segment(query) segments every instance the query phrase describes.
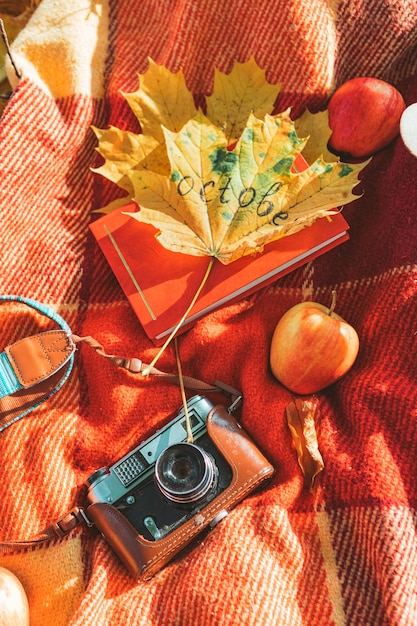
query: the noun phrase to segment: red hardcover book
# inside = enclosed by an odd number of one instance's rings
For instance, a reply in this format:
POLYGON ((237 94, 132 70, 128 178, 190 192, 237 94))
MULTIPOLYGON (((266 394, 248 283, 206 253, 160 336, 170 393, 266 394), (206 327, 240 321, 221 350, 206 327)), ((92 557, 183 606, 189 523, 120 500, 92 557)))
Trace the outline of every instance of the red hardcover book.
MULTIPOLYGON (((89 226, 115 275, 149 338, 158 346, 164 342, 187 310, 200 284, 209 264, 210 257, 196 257, 166 250, 155 238, 156 228, 141 223, 124 213, 139 209, 134 202, 99 218, 89 226)), ((266 245, 263 252, 252 256, 245 256, 227 265, 215 262, 205 285, 197 301, 186 319, 179 332, 184 332, 202 316, 226 304, 246 296, 340 244, 348 239, 348 224, 339 212, 330 218, 321 218, 312 225, 296 233, 266 245)))

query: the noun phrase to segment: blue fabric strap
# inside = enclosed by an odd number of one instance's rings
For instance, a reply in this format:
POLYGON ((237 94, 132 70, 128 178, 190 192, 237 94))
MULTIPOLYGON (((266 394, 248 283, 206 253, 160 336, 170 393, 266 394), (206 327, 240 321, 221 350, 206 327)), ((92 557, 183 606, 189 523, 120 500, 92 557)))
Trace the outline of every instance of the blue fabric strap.
POLYGON ((0 295, 0 301, 9 301, 22 303, 36 310, 43 315, 49 318, 57 324, 61 328, 66 331, 71 332, 71 330, 66 321, 53 309, 50 306, 32 299, 16 295, 0 295))
MULTIPOLYGON (((6 352, 0 353, 0 400, 16 393, 24 389, 18 379, 15 371, 6 352)), ((14 302, 24 304, 37 311, 50 319, 71 336, 71 329, 63 318, 54 310, 49 306, 32 299, 14 295, 0 295, 0 302, 14 302)), ((61 388, 68 378, 73 366, 74 358, 73 352, 65 363, 65 369, 62 374, 58 383, 42 397, 36 401, 17 414, 10 415, 10 419, 0 425, 0 432, 12 424, 26 415, 57 392, 61 388)))
POLYGON ((21 385, 18 380, 14 370, 11 365, 7 354, 4 352, 0 354, 0 398, 14 393, 20 389, 21 385))

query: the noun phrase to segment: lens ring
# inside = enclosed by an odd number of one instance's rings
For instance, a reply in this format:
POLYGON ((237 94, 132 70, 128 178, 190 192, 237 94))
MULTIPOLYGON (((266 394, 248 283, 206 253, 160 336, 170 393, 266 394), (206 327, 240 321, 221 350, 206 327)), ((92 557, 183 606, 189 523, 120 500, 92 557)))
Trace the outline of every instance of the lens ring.
POLYGON ((213 487, 217 474, 217 470, 211 456, 198 446, 188 443, 179 443, 168 447, 158 457, 155 467, 155 480, 162 494, 170 501, 179 504, 188 504, 198 502, 207 496, 213 487))

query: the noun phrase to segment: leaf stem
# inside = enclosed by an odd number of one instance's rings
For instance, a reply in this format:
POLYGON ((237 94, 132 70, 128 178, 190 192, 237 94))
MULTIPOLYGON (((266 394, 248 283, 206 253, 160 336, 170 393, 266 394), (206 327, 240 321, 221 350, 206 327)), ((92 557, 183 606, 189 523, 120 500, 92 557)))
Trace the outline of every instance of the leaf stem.
POLYGON ((212 268, 215 261, 215 257, 211 257, 209 264, 201 282, 190 304, 178 323, 173 330, 165 342, 147 368, 144 369, 142 373, 143 376, 148 376, 151 370, 155 365, 170 343, 175 336, 193 307, 199 296, 203 288, 206 283, 209 276, 212 268))
POLYGON ((175 349, 177 365, 179 380, 181 395, 184 410, 185 422, 186 422, 187 440, 188 443, 193 443, 193 436, 191 422, 188 410, 187 402, 186 397, 185 388, 179 351, 178 340, 176 336, 174 341, 175 345, 175 349))

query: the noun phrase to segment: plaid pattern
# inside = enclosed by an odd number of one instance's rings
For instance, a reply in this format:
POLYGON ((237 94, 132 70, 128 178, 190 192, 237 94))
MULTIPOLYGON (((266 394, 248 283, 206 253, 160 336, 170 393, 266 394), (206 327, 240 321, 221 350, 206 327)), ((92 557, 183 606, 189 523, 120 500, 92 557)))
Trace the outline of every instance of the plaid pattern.
MULTIPOLYGON (((276 475, 267 489, 243 501, 217 529, 147 583, 134 584, 103 540, 92 531, 78 531, 62 542, 23 554, 0 556, 0 563, 19 575, 28 592, 33 626, 132 624, 139 625, 224 626, 410 626, 417 623, 416 477, 417 473, 417 243, 417 164, 399 139, 374 158, 361 177, 362 197, 344 210, 352 231, 350 241, 251 297, 207 316, 179 341, 183 372, 211 382, 219 379, 243 390, 245 400, 241 421, 276 467, 276 475), (269 343, 277 320, 286 309, 305 298, 327 303, 334 287, 338 294, 337 311, 357 329, 362 345, 353 369, 334 386, 316 395, 321 414, 319 442, 326 466, 314 495, 306 494, 284 417, 289 394, 273 379, 268 368, 269 343)), ((283 0, 233 1, 175 0, 110 0, 93 6, 86 1, 43 0, 13 48, 24 74, 0 123, 1 154, 0 221, 1 293, 18 293, 51 304, 78 335, 92 335, 110 352, 150 360, 155 353, 87 229, 95 210, 121 193, 89 169, 98 163, 91 125, 136 129, 136 123, 120 92, 137 89, 137 74, 147 71, 147 56, 175 71, 182 66, 189 88, 197 95, 211 91, 214 65, 224 72, 253 55, 270 80, 284 82, 277 108, 321 107, 335 86, 356 75, 375 75, 398 85, 408 104, 417 101, 417 10, 414 1, 283 0)), ((84 498, 83 481, 98 467, 110 463, 159 427, 181 403, 179 390, 168 382, 139 379, 114 367, 85 346, 79 349, 69 382, 51 400, 1 434, 0 540, 29 538, 84 498)), ((47 320, 15 303, 0 304, 0 347, 47 327, 47 320)), ((158 363, 162 369, 175 372, 175 356, 170 348, 158 363)))

